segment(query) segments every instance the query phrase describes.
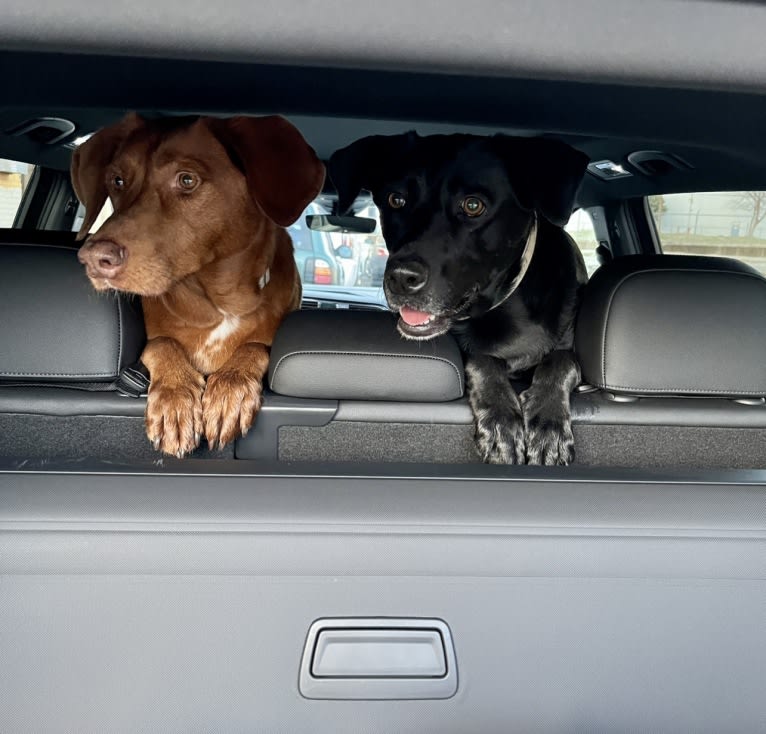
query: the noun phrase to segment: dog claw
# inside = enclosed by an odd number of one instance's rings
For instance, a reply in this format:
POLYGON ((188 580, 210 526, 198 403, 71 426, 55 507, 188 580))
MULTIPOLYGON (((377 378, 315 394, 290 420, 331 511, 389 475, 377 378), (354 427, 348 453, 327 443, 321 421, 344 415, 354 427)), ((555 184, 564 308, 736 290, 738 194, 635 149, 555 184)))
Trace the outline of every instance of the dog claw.
POLYGON ((546 397, 534 394, 529 390, 522 394, 524 409, 525 428, 527 435, 527 446, 526 455, 528 464, 549 466, 556 465, 564 466, 572 463, 575 457, 574 440, 568 406, 562 409, 560 404, 547 402, 546 397))
POLYGON ((260 381, 251 376, 235 371, 215 373, 209 377, 203 401, 203 419, 207 441, 211 450, 222 451, 228 444, 247 433, 257 408, 260 404, 260 381))
POLYGON ((480 455, 485 463, 511 465, 524 463, 525 443, 523 424, 515 414, 487 411, 478 418, 476 424, 476 440, 480 455))
POLYGON ((179 384, 164 384, 159 380, 151 384, 147 400, 146 415, 146 426, 154 449, 177 458, 182 458, 196 449, 199 444, 198 420, 197 416, 201 411, 202 391, 197 392, 191 385, 179 384))

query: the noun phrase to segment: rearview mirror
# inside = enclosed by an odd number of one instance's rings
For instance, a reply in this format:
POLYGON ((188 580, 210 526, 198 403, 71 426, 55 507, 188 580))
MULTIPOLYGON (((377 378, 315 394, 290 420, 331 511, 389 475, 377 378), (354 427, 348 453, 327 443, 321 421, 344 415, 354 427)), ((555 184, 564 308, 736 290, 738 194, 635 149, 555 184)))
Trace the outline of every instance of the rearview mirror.
POLYGON ((376 220, 371 218, 351 216, 319 215, 307 215, 305 219, 307 226, 313 231, 331 232, 358 233, 369 234, 375 231, 376 225, 376 220))

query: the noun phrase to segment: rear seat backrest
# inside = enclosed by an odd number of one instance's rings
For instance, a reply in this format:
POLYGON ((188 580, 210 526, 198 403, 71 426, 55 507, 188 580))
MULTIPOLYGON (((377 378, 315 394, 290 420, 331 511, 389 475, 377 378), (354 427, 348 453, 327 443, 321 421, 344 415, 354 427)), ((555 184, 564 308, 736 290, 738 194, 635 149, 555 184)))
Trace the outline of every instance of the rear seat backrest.
POLYGON ((96 293, 85 276, 74 250, 47 245, 7 245, 0 245, 0 294, 3 316, 0 322, 0 381, 17 383, 34 382, 74 386, 78 383, 111 383, 118 377, 122 369, 138 359, 145 340, 138 300, 96 293))
MULTIPOLYGON (((575 338, 585 381, 594 386, 571 398, 578 463, 623 466, 766 467, 766 408, 759 399, 766 393, 766 342, 762 325, 766 308, 766 279, 736 261, 688 256, 621 257, 599 269, 587 288, 575 338)), ((450 335, 425 343, 400 338, 393 315, 379 311, 301 311, 288 316, 274 341, 265 404, 253 430, 235 446, 238 459, 476 462, 471 412, 464 395, 463 361, 450 335)), ((157 459, 144 433, 144 400, 119 396, 112 386, 121 369, 137 360, 145 341, 138 300, 94 293, 72 248, 9 243, 0 246, 0 455, 19 459, 52 458, 157 459)))
POLYGON ((578 317, 576 347, 584 381, 596 387, 614 392, 647 395, 682 395, 737 398, 766 396, 766 279, 749 266, 732 259, 678 255, 623 256, 599 269, 589 283, 578 317))
MULTIPOLYGON (((735 261, 688 256, 620 257, 600 268, 587 286, 575 337, 585 383, 571 401, 578 464, 635 467, 766 468, 766 408, 758 398, 766 394, 766 340, 762 325, 766 311, 766 281, 756 271, 735 261)), ((476 462, 471 411, 451 368, 438 367, 435 356, 453 363, 462 375, 461 360, 454 340, 448 335, 435 342, 407 342, 397 334, 392 314, 321 310, 291 314, 278 333, 271 353, 271 388, 254 431, 237 444, 237 457, 312 460, 476 462)))
POLYGON ((306 310, 287 315, 272 344, 267 394, 253 430, 236 444, 236 457, 254 459, 315 459, 381 461, 469 461, 477 459, 470 436, 471 413, 465 401, 463 363, 457 344, 449 334, 431 341, 409 341, 397 333, 394 314, 380 311, 306 310))
POLYGON ((576 350, 582 373, 584 393, 574 397, 579 416, 580 459, 590 463, 600 463, 599 457, 609 458, 610 464, 715 468, 766 468, 766 321, 766 280, 753 268, 729 258, 678 255, 622 256, 598 269, 586 288, 576 327, 576 350))
POLYGON ((10 242, 0 244, 0 434, 0 455, 23 459, 60 457, 77 458, 92 456, 111 459, 153 456, 143 430, 144 401, 121 397, 113 386, 122 369, 138 361, 145 339, 139 299, 94 292, 72 248, 30 244, 28 235, 21 244, 10 242))
POLYGON ((406 402, 442 402, 460 398, 464 391, 463 362, 456 344, 449 336, 426 342, 408 340, 400 336, 395 327, 395 316, 382 312, 356 312, 351 319, 345 311, 302 311, 289 314, 281 326, 273 342, 268 380, 271 389, 280 394, 300 398, 364 400, 384 400, 406 402))

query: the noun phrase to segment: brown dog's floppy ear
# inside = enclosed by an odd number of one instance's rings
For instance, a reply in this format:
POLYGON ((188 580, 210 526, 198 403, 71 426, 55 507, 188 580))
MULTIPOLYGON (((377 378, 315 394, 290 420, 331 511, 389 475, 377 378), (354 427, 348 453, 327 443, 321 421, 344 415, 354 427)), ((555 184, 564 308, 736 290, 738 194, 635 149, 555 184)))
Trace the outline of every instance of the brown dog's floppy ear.
POLYGON ((325 177, 325 168, 313 149, 294 126, 281 116, 250 117, 239 116, 227 119, 210 119, 211 129, 232 154, 236 157, 244 170, 251 195, 267 216, 280 226, 290 226, 321 191, 325 177))
POLYGON ((389 136, 377 135, 362 138, 332 154, 328 163, 328 172, 338 194, 338 205, 337 210, 340 215, 346 214, 361 190, 366 189, 375 193, 389 177, 394 164, 412 145, 417 137, 415 131, 402 134, 389 136))
POLYGON ((533 209, 557 226, 564 226, 571 215, 579 188, 589 161, 588 156, 566 144, 555 140, 542 138, 522 138, 497 135, 492 138, 494 146, 504 161, 515 193, 521 205, 529 209, 533 209))
POLYGON ((105 178, 106 169, 120 145, 131 131, 144 123, 138 114, 130 113, 117 124, 101 129, 76 149, 73 155, 70 168, 71 179, 76 196, 86 209, 85 218, 76 239, 81 240, 86 236, 102 209, 108 197, 105 178))

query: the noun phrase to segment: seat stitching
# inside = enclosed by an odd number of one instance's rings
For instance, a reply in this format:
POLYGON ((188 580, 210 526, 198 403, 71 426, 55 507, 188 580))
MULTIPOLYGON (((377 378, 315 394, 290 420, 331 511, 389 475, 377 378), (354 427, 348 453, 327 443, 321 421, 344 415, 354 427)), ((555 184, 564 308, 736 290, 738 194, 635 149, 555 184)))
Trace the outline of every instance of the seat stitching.
POLYGON ((766 389, 758 391, 739 389, 719 389, 685 388, 680 387, 670 388, 652 388, 637 386, 626 386, 612 385, 604 383, 594 386, 604 390, 620 390, 640 392, 655 394, 667 394, 671 395, 679 393, 718 394, 750 396, 766 396, 766 389))
MULTIPOLYGON (((744 273, 718 269, 701 269, 676 267, 674 268, 654 268, 635 271, 624 276, 615 285, 607 304, 602 337, 602 382, 604 386, 607 382, 606 373, 606 361, 607 357, 606 340, 612 304, 617 292, 627 280, 634 276, 649 273, 668 273, 675 272, 700 274, 701 273, 713 273, 748 277, 762 282, 764 277, 751 273, 744 273)), ((722 394, 733 392, 728 390, 709 390, 687 389, 683 392, 723 393, 722 394)), ((615 386, 611 389, 623 390, 639 390, 644 388, 636 388, 615 386)), ((759 395, 760 393, 749 391, 743 391, 742 395, 759 395)), ((666 390, 660 387, 660 391, 671 393, 681 390, 666 390)), ((610 389, 605 387, 601 389, 610 389)))
POLYGON ((0 372, 0 377, 58 377, 79 378, 102 377, 113 377, 113 373, 82 373, 78 374, 64 373, 51 373, 47 372, 41 373, 13 372, 0 372))
POLYGON ((121 371, 123 346, 122 327, 123 313, 121 300, 119 296, 116 296, 115 300, 116 300, 118 320, 118 340, 116 374, 119 375, 121 371))

